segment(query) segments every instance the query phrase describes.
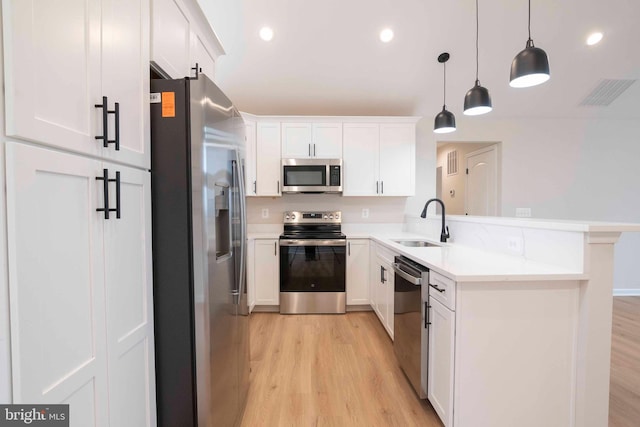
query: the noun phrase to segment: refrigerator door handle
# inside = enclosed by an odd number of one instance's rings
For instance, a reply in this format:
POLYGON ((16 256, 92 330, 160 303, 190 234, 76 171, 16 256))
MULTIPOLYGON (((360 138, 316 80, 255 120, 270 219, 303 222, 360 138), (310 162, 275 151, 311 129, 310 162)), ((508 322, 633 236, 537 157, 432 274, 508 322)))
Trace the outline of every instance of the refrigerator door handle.
POLYGON ((240 269, 237 299, 234 298, 236 305, 239 305, 246 285, 246 233, 246 204, 245 195, 244 178, 241 172, 240 163, 241 165, 240 152, 236 150, 236 159, 233 163, 233 172, 235 175, 234 179, 237 184, 240 210, 240 234, 239 238, 240 256, 240 269))

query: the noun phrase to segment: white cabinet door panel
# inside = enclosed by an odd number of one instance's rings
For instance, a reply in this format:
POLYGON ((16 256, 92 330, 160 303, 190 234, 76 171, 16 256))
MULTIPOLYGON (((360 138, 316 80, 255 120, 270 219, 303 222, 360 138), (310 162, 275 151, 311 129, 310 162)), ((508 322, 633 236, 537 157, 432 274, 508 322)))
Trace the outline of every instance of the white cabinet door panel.
POLYGON ((103 245, 102 221, 95 207, 103 205, 102 185, 94 178, 101 173, 101 163, 95 160, 14 143, 7 143, 7 216, 8 224, 13 390, 14 403, 43 403, 82 402, 83 407, 71 411, 81 425, 93 425, 107 419, 107 360, 106 356, 103 245))
POLYGON ((370 281, 369 278, 370 269, 369 264, 369 243, 368 239, 354 239, 348 241, 346 270, 347 274, 346 281, 346 305, 365 305, 370 303, 369 292, 370 281))
POLYGON ((380 170, 381 192, 382 196, 411 196, 415 194, 414 176, 415 172, 415 124, 380 124, 380 170))
POLYGON ((255 299, 256 305, 279 305, 279 253, 278 240, 274 239, 256 239, 254 248, 255 252, 254 266, 255 284, 255 299))
POLYGON ((430 298, 429 319, 431 323, 429 331, 428 382, 428 398, 443 423, 445 427, 452 426, 453 417, 453 381, 455 326, 455 314, 435 299, 430 298))
POLYGON ((101 102, 100 35, 100 0, 63 0, 54 2, 46 1, 9 0, 3 2, 4 66, 5 77, 6 125, 7 135, 61 147, 86 154, 99 155, 101 147, 95 136, 101 133, 101 110, 93 107, 101 102))
POLYGON ((314 123, 312 126, 313 141, 312 139, 312 153, 313 157, 318 158, 338 159, 342 158, 343 135, 342 134, 342 123, 314 123))
POLYGON ((312 125, 309 123, 282 123, 282 158, 308 158, 313 157, 313 152, 312 125))
POLYGON ((256 122, 245 120, 246 149, 245 168, 245 173, 246 195, 249 196, 256 196, 256 191, 257 180, 256 175, 257 162, 256 151, 256 122))
POLYGON ((197 64, 199 69, 199 73, 205 74, 210 80, 215 81, 215 60, 213 55, 209 51, 199 34, 192 32, 191 35, 191 47, 192 51, 190 64, 193 68, 197 64))
MULTIPOLYGON (((103 95, 108 97, 109 109, 113 109, 115 102, 119 103, 119 151, 115 150, 114 143, 103 150, 103 156, 116 161, 150 168, 149 93, 149 0, 104 0, 103 5, 103 26, 102 57, 103 95)), ((115 122, 110 119, 109 140, 115 137, 115 122)))
POLYGON ((343 196, 373 196, 377 195, 379 190, 377 186, 379 180, 378 176, 379 166, 379 125, 367 123, 344 123, 343 128, 343 173, 344 183, 343 196))
POLYGON ((281 135, 279 122, 259 122, 257 125, 256 150, 257 165, 256 169, 257 193, 258 196, 281 196, 281 185, 280 181, 281 171, 280 138, 281 135))
POLYGON ((152 48, 151 59, 166 73, 172 78, 181 78, 190 75, 190 57, 191 27, 189 19, 176 0, 153 0, 152 5, 152 48))
MULTIPOLYGON (((127 167, 105 163, 112 176, 119 170, 121 177, 121 218, 104 220, 104 244, 109 385, 111 425, 126 426, 151 426, 156 425, 154 352, 152 298, 151 223, 150 177, 148 172, 127 167)), ((112 200, 109 204, 115 206, 116 201, 112 200)))

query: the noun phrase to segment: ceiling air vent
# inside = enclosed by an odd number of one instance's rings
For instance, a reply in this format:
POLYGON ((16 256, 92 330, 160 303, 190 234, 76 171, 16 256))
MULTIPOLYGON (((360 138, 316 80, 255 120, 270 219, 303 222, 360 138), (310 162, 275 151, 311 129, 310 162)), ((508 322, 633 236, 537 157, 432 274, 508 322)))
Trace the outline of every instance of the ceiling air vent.
POLYGON ((608 106, 635 82, 637 80, 625 80, 603 79, 599 83, 580 103, 583 106, 608 106))

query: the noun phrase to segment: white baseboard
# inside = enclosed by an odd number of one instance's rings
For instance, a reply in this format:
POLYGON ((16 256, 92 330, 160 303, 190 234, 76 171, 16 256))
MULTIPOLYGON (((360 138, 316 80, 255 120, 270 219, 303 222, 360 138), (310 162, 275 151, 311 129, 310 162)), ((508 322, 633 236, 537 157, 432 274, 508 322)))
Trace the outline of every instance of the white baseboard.
POLYGON ((640 296, 640 289, 614 289, 613 292, 613 296, 640 296))

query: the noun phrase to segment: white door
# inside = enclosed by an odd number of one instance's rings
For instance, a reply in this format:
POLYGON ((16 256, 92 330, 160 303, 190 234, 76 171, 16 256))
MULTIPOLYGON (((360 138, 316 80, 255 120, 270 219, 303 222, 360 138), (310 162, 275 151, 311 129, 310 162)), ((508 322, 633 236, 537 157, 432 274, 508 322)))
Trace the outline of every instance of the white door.
MULTIPOLYGON (((103 86, 103 95, 107 96, 109 109, 114 111, 114 104, 119 103, 119 152, 115 148, 114 143, 103 149, 103 155, 109 159, 150 169, 150 160, 149 151, 150 147, 149 88, 149 0, 103 0, 102 74, 103 86)), ((115 118, 109 114, 109 139, 115 139, 115 118)))
POLYGON ((493 216, 498 215, 498 207, 497 150, 495 145, 493 145, 465 155, 467 176, 466 180, 465 203, 465 214, 470 215, 493 216))
POLYGON ((374 196, 380 194, 379 169, 379 125, 368 123, 343 123, 343 196, 374 196))
POLYGON ((101 110, 94 107, 102 101, 100 60, 101 38, 101 13, 99 0, 79 0, 43 1, 7 0, 3 2, 5 96, 6 108, 6 135, 58 146, 78 152, 94 155, 100 155, 101 147, 95 136, 102 134, 101 110))
POLYGON ((369 239, 354 239, 347 242, 346 289, 346 305, 360 305, 369 304, 369 239))
POLYGON ((380 194, 384 196, 411 196, 415 194, 415 128, 414 124, 380 124, 380 194))
POLYGON ((257 167, 256 168, 256 194, 259 196, 281 196, 281 185, 280 181, 281 171, 280 138, 280 122, 259 122, 257 125, 256 150, 257 167))
MULTIPOLYGON (((116 171, 120 171, 120 203, 121 217, 104 220, 104 243, 108 364, 109 380, 110 426, 156 426, 153 320, 153 301, 151 247, 151 208, 150 173, 142 170, 106 163, 102 166, 108 169, 111 179, 115 178, 116 171)), ((110 206, 116 206, 115 198, 110 201, 110 206)))
POLYGON ((313 140, 312 153, 314 158, 338 159, 342 159, 342 123, 314 123, 312 127, 313 140))
POLYGON ((313 157, 312 125, 309 123, 282 123, 282 158, 308 158, 313 157))
POLYGON ((278 240, 272 239, 260 239, 255 241, 254 249, 255 255, 254 265, 256 305, 279 305, 279 253, 278 240))
POLYGON ((103 205, 103 185, 95 178, 102 175, 101 162, 83 157, 15 143, 7 143, 7 208, 13 392, 13 403, 70 403, 72 426, 108 426, 107 368, 105 326, 105 299, 103 251, 103 214, 95 210, 103 205))
POLYGON ((428 378, 427 396, 432 405, 445 427, 452 426, 453 404, 453 387, 455 320, 454 313, 434 298, 429 298, 429 319, 431 323, 429 331, 428 378))

